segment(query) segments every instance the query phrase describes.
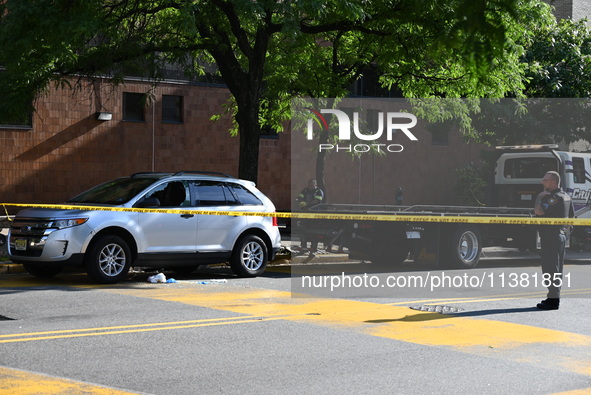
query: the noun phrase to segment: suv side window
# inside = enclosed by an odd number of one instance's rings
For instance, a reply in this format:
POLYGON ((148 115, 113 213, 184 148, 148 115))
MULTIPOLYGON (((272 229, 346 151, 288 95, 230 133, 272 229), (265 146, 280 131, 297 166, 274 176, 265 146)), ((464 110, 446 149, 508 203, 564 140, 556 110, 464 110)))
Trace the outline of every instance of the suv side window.
POLYGON ((178 207, 189 206, 189 194, 187 193, 187 189, 184 183, 180 181, 174 181, 166 183, 160 185, 145 195, 143 200, 150 198, 157 198, 160 203, 160 206, 165 207, 178 207))
POLYGON ((261 205, 263 204, 258 197, 257 197, 250 191, 243 186, 239 184, 230 183, 228 184, 238 198, 242 205, 261 205))
POLYGON ((200 181, 195 181, 193 184, 196 195, 196 205, 201 206, 214 206, 235 205, 240 204, 230 189, 222 182, 216 181, 208 181, 202 180, 200 181))

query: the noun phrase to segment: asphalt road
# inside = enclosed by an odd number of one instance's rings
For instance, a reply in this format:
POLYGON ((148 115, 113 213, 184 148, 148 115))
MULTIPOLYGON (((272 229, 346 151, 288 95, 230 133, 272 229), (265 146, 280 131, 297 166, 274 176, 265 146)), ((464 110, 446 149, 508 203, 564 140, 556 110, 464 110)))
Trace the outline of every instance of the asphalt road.
POLYGON ((544 288, 533 280, 538 270, 535 260, 484 260, 479 267, 468 272, 438 270, 429 266, 406 266, 387 273, 370 265, 353 265, 349 262, 274 266, 258 279, 236 279, 226 268, 206 268, 186 277, 167 273, 179 282, 168 284, 151 284, 146 280, 151 273, 138 273, 116 287, 91 285, 84 274, 66 273, 50 280, 40 280, 25 274, 0 274, 0 393, 68 393, 229 394, 314 393, 337 394, 391 393, 508 394, 584 393, 591 390, 591 327, 588 315, 591 308, 591 265, 581 261, 569 261, 564 272, 572 277, 559 311, 539 311, 533 307, 544 295, 544 288), (331 290, 321 287, 302 287, 302 278, 325 279, 331 290), (433 278, 444 279, 447 274, 451 286, 431 289, 433 278), (497 281, 477 288, 473 278, 497 281), (340 275, 340 282, 351 281, 350 288, 334 286, 340 275), (396 283, 381 287, 390 275, 398 279, 396 283), (356 288, 355 283, 365 278, 374 282, 356 288), (517 274, 515 286, 509 287, 509 275, 517 274), (428 285, 417 290, 419 278, 428 285), (500 280, 504 275, 506 288, 501 289, 500 280), (402 280, 411 285, 400 288, 402 280))

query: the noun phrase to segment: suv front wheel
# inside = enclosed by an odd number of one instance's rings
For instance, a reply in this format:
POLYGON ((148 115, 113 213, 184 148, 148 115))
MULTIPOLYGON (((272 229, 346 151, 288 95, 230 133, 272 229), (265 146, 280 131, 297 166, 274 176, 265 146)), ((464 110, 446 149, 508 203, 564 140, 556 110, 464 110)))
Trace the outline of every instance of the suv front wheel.
POLYGON ((114 235, 103 235, 93 242, 86 254, 85 259, 85 265, 87 273, 91 279, 98 283, 107 284, 114 284, 124 279, 129 271, 131 264, 131 251, 127 244, 121 237, 114 235))
POLYGON ((239 240, 235 246, 230 259, 230 265, 235 274, 242 277, 255 277, 263 273, 267 264, 268 254, 267 247, 263 240, 259 237, 254 235, 247 235, 239 240))

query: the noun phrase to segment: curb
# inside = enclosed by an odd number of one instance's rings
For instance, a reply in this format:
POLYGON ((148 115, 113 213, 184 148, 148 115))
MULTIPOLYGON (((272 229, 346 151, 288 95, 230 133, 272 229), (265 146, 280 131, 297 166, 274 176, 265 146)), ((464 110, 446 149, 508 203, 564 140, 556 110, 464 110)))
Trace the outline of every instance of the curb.
POLYGON ((292 256, 291 263, 294 264, 321 263, 327 263, 344 262, 349 260, 348 254, 325 253, 323 254, 318 254, 300 255, 292 256))
POLYGON ((25 269, 24 269, 23 265, 18 264, 14 264, 8 261, 5 263, 0 263, 0 274, 17 274, 26 273, 25 269))

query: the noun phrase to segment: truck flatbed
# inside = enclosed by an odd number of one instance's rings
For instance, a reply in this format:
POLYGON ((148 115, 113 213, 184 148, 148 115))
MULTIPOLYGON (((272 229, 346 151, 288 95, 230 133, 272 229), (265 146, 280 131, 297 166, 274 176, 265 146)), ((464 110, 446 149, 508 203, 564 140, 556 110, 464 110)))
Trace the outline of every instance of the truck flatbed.
POLYGON ((503 207, 484 207, 462 206, 424 205, 405 206, 383 205, 366 205, 344 204, 320 204, 310 209, 311 212, 326 213, 361 214, 390 215, 417 215, 440 216, 490 216, 529 217, 533 217, 532 209, 503 207))

